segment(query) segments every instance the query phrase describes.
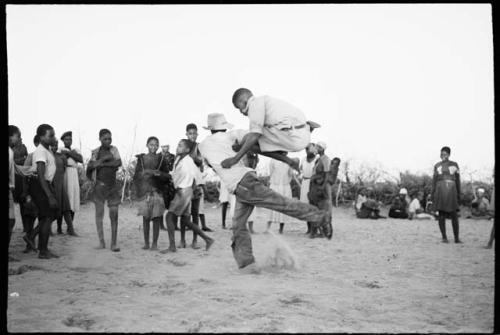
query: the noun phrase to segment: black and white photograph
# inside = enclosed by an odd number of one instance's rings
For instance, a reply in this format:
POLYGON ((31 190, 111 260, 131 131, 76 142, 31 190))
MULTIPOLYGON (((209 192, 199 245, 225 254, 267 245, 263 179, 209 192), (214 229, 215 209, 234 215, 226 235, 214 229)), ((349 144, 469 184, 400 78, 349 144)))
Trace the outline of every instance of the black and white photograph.
POLYGON ((495 165, 494 4, 486 3, 456 3, 166 4, 9 3, 3 6, 5 41, 3 89, 9 134, 9 230, 5 242, 5 332, 200 333, 494 333, 500 331, 495 316, 495 165))

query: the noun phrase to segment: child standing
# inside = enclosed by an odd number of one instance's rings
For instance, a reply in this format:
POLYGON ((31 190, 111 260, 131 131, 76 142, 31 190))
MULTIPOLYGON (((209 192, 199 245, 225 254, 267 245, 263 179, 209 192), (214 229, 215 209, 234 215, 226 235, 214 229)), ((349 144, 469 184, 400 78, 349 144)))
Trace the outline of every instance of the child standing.
POLYGON ((158 250, 157 244, 161 225, 163 220, 163 215, 165 211, 165 204, 163 192, 166 183, 172 182, 167 161, 164 155, 157 153, 159 146, 159 139, 153 136, 148 138, 147 142, 148 154, 141 154, 137 155, 137 164, 134 175, 133 182, 139 202, 139 208, 138 215, 142 215, 143 219, 144 245, 143 250, 158 250), (150 221, 153 221, 153 238, 151 248, 149 243, 150 227, 150 221))
MULTIPOLYGON (((185 227, 188 226, 194 231, 192 232, 199 235, 206 241, 206 249, 207 251, 214 242, 214 240, 206 235, 198 226, 193 224, 190 219, 191 211, 191 204, 193 193, 193 185, 199 185, 199 171, 193 160, 189 154, 192 150, 193 143, 189 140, 183 138, 179 143, 176 151, 177 155, 174 165, 173 176, 173 180, 176 191, 175 196, 171 203, 166 217, 167 223, 167 228, 169 236, 169 248, 162 251, 162 253, 172 252, 176 252, 175 241, 175 223, 179 215, 181 218, 181 241, 180 248, 186 248, 185 235, 185 227)), ((194 237, 192 247, 197 248, 194 237)))
POLYGON ((34 201, 39 212, 39 234, 38 247, 39 253, 38 257, 42 259, 56 258, 60 257, 48 250, 48 244, 52 222, 56 219, 59 208, 54 189, 53 181, 56 171, 56 164, 54 156, 49 147, 55 143, 55 133, 53 127, 47 124, 42 124, 37 129, 37 134, 40 140, 40 144, 33 153, 33 166, 37 167, 38 182, 33 182, 30 189, 31 194, 34 201))
POLYGON ((111 250, 118 253, 121 249, 117 247, 118 207, 121 202, 120 195, 120 186, 116 181, 116 174, 117 170, 122 164, 118 150, 115 146, 111 145, 112 141, 111 131, 107 129, 101 129, 99 133, 99 139, 102 145, 92 151, 92 155, 87 167, 87 176, 95 182, 94 193, 94 200, 96 212, 96 226, 100 243, 98 249, 105 249, 103 226, 104 208, 104 203, 107 202, 109 209, 109 215, 111 223, 111 250))

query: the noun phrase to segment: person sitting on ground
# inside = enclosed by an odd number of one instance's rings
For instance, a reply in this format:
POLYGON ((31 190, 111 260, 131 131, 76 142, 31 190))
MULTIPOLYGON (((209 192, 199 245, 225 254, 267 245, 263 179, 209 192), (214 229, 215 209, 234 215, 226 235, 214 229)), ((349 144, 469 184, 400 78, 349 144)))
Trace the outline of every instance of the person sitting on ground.
POLYGON ((424 212, 423 208, 421 206, 421 201, 423 201, 424 197, 423 193, 422 191, 418 191, 414 196, 408 208, 408 213, 409 217, 407 217, 411 220, 415 219, 419 220, 426 219, 430 219, 434 218, 433 215, 424 212))
POLYGON ((380 203, 376 200, 373 188, 369 187, 363 190, 364 194, 360 198, 358 195, 358 202, 356 205, 356 209, 359 203, 361 204, 358 211, 357 209, 356 217, 362 219, 373 219, 386 218, 380 215, 380 203))
POLYGON ((490 219, 489 210, 490 204, 489 200, 485 197, 485 189, 481 187, 478 187, 475 193, 475 197, 471 204, 471 216, 467 218, 482 219, 490 219))
POLYGON ((395 218, 407 219, 408 217, 408 204, 406 198, 408 192, 405 188, 401 188, 400 192, 399 192, 398 196, 395 197, 389 211, 388 217, 395 218))

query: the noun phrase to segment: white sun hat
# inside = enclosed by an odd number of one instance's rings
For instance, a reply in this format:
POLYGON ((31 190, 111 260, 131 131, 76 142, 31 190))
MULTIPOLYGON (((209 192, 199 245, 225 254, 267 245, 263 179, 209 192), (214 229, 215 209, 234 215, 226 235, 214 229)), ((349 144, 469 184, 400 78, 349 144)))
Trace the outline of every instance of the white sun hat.
POLYGON ((220 113, 209 113, 207 117, 207 126, 202 128, 209 130, 224 130, 233 128, 233 124, 227 122, 225 117, 224 114, 220 113))

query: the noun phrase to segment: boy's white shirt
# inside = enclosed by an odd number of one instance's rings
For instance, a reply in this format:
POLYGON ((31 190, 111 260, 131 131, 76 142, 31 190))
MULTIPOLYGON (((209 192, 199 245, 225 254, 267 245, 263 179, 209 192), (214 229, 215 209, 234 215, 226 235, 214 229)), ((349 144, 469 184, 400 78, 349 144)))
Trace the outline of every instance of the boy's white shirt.
POLYGON ((192 158, 188 155, 187 155, 179 161, 179 157, 176 158, 174 165, 174 169, 172 175, 173 181, 175 188, 187 188, 193 186, 193 181, 196 181, 196 185, 199 185, 201 182, 201 173, 199 168, 195 164, 192 158))

